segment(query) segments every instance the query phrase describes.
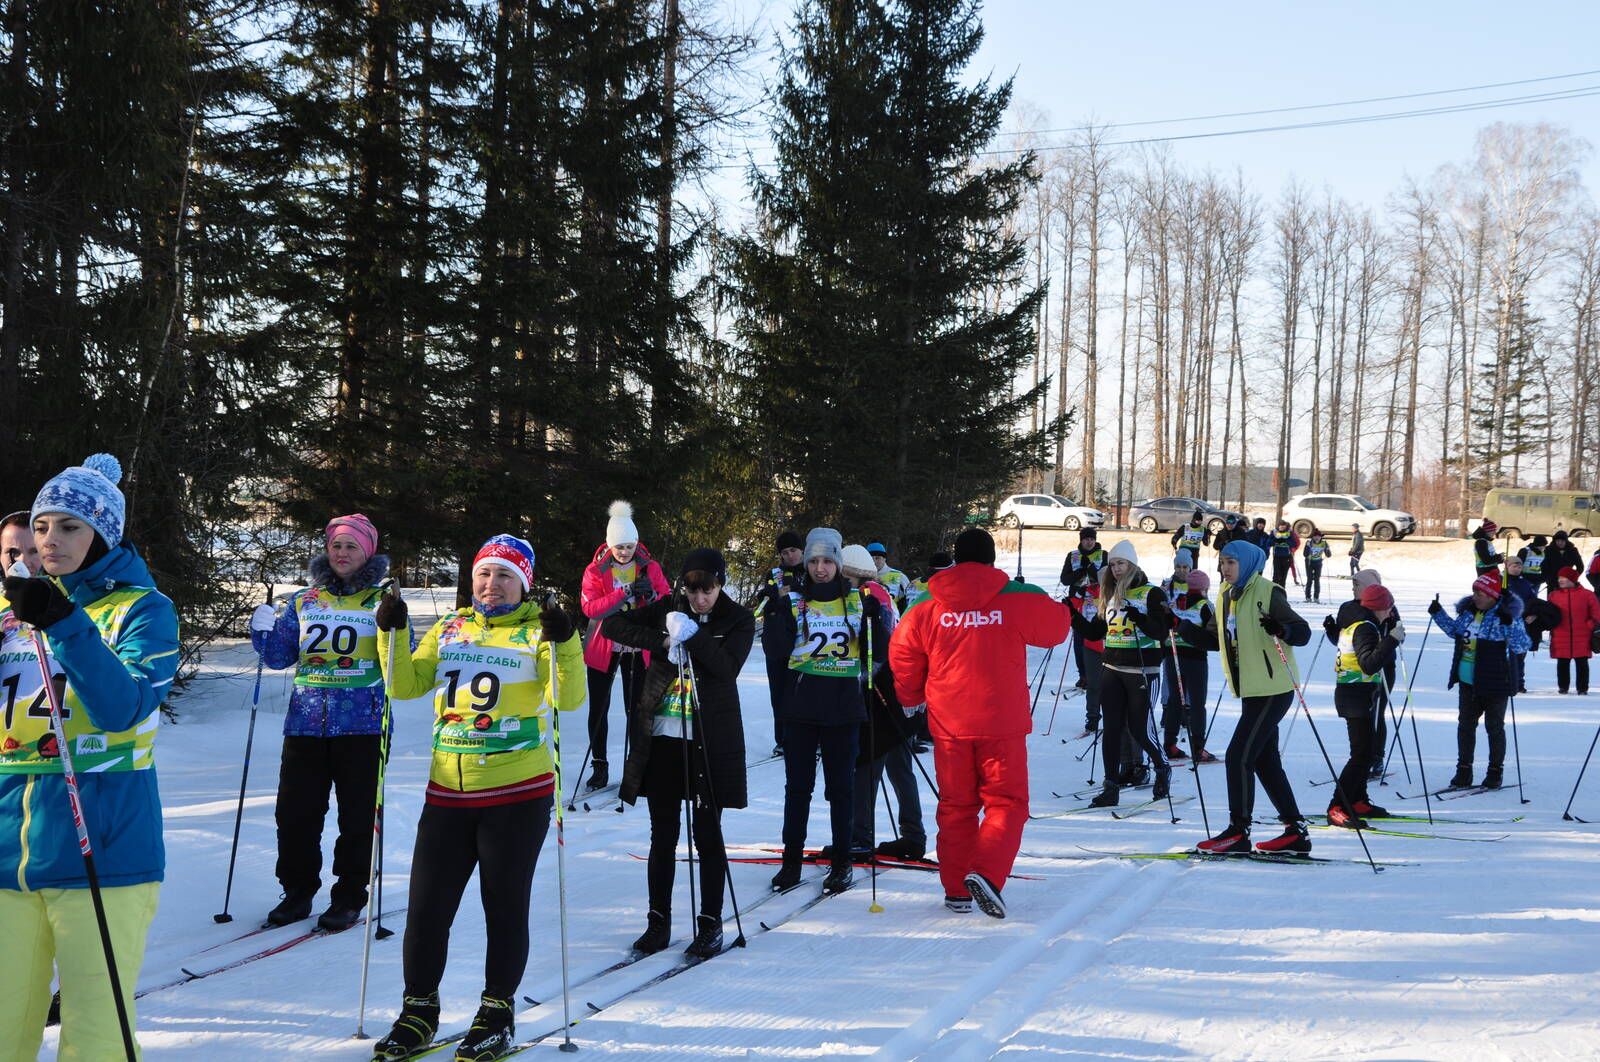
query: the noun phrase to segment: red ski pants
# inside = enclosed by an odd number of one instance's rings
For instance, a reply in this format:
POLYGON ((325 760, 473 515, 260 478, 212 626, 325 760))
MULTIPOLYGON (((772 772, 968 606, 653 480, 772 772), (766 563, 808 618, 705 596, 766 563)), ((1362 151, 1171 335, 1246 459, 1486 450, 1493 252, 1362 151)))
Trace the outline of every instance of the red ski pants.
POLYGON ((998 738, 934 738, 935 769, 940 791, 937 810, 939 874, 947 896, 966 895, 965 876, 974 870, 999 889, 1004 888, 1018 852, 1029 811, 1026 737, 1022 735, 998 738))

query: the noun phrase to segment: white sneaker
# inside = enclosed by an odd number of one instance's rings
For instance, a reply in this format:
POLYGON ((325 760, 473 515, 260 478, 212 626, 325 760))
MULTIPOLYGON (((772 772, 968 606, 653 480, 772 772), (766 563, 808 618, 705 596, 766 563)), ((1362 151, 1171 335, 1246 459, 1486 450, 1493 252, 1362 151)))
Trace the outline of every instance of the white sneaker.
POLYGON ((949 911, 959 914, 970 914, 974 905, 970 896, 945 896, 944 904, 949 911))
POLYGON ((980 874, 974 872, 969 874, 963 879, 972 900, 984 914, 997 919, 1005 919, 1007 911, 1006 906, 998 890, 980 874))

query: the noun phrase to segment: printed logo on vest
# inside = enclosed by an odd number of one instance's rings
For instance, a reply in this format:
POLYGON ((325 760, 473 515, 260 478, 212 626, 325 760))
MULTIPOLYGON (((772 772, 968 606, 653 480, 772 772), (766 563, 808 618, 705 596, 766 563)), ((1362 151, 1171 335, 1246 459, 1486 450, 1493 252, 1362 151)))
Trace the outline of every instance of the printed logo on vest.
POLYGON ((105 753, 108 749, 108 744, 104 735, 100 734, 86 734, 76 738, 75 745, 76 755, 87 755, 105 753))
POLYGON ((473 723, 474 729, 481 731, 486 731, 491 729, 494 724, 494 720, 492 716, 488 714, 479 714, 474 718, 473 723))

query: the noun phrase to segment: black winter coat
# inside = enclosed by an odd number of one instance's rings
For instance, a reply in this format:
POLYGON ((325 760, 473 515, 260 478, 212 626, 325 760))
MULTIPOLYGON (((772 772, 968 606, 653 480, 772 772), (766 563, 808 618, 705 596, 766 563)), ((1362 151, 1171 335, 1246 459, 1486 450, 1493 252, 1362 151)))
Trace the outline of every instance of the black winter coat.
MULTIPOLYGON (((744 734, 737 686, 738 676, 753 646, 754 614, 723 592, 708 615, 701 618, 701 630, 685 643, 694 666, 699 709, 693 732, 696 784, 705 781, 705 764, 709 764, 710 792, 701 794, 721 809, 747 807, 744 734)), ((621 799, 632 804, 643 791, 643 781, 651 752, 653 723, 658 705, 676 677, 678 669, 668 658, 665 623, 668 612, 679 611, 694 615, 689 606, 674 596, 631 611, 611 614, 602 622, 602 633, 618 644, 651 651, 652 657, 638 700, 628 708, 630 747, 620 788, 621 799)))
MULTIPOLYGON (((1339 633, 1352 624, 1359 624, 1351 638, 1359 667, 1368 675, 1382 673, 1391 689, 1398 645, 1389 634, 1395 624, 1392 616, 1380 618, 1356 601, 1348 601, 1342 604, 1332 630, 1325 624, 1325 632, 1337 648, 1339 633)), ((1364 718, 1383 707, 1383 685, 1375 683, 1336 684, 1334 698, 1336 710, 1341 718, 1364 718)))
MULTIPOLYGON (((823 726, 855 725, 867 720, 864 688, 860 679, 846 676, 821 676, 795 672, 776 709, 780 721, 808 723, 823 726)), ((769 599, 765 609, 762 636, 763 649, 770 660, 777 653, 786 659, 793 649, 797 635, 797 624, 786 597, 769 599)), ((837 577, 828 584, 817 584, 807 579, 800 588, 801 597, 815 601, 832 601, 848 590, 843 577, 837 577)), ((887 658, 889 638, 880 614, 870 622, 870 637, 875 664, 887 658)))
POLYGON ((1552 542, 1545 552, 1544 564, 1541 570, 1541 579, 1548 591, 1558 588, 1558 574, 1561 569, 1567 567, 1577 568, 1581 574, 1585 569, 1585 564, 1578 550, 1568 542, 1564 545, 1552 542))
MULTIPOLYGON (((1148 670, 1160 668, 1169 650, 1165 644, 1175 628, 1172 610, 1165 594, 1160 587, 1150 583, 1141 570, 1129 585, 1130 590, 1150 584, 1145 611, 1130 610, 1132 624, 1146 637, 1161 644, 1150 649, 1105 647, 1102 665, 1125 670, 1148 670)), ((1103 607, 1093 619, 1085 619, 1078 610, 1072 612, 1072 627, 1084 641, 1103 641, 1109 631, 1103 607)))

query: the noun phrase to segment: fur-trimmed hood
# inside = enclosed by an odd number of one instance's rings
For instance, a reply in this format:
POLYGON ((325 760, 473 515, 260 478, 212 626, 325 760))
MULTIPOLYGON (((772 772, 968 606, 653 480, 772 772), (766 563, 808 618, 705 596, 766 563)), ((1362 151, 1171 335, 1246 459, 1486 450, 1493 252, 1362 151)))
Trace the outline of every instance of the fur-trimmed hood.
POLYGON ((340 580, 334 573, 325 554, 317 554, 311 558, 308 568, 312 585, 328 589, 341 596, 359 592, 375 586, 388 576, 391 560, 385 555, 380 554, 372 557, 347 581, 340 580))

